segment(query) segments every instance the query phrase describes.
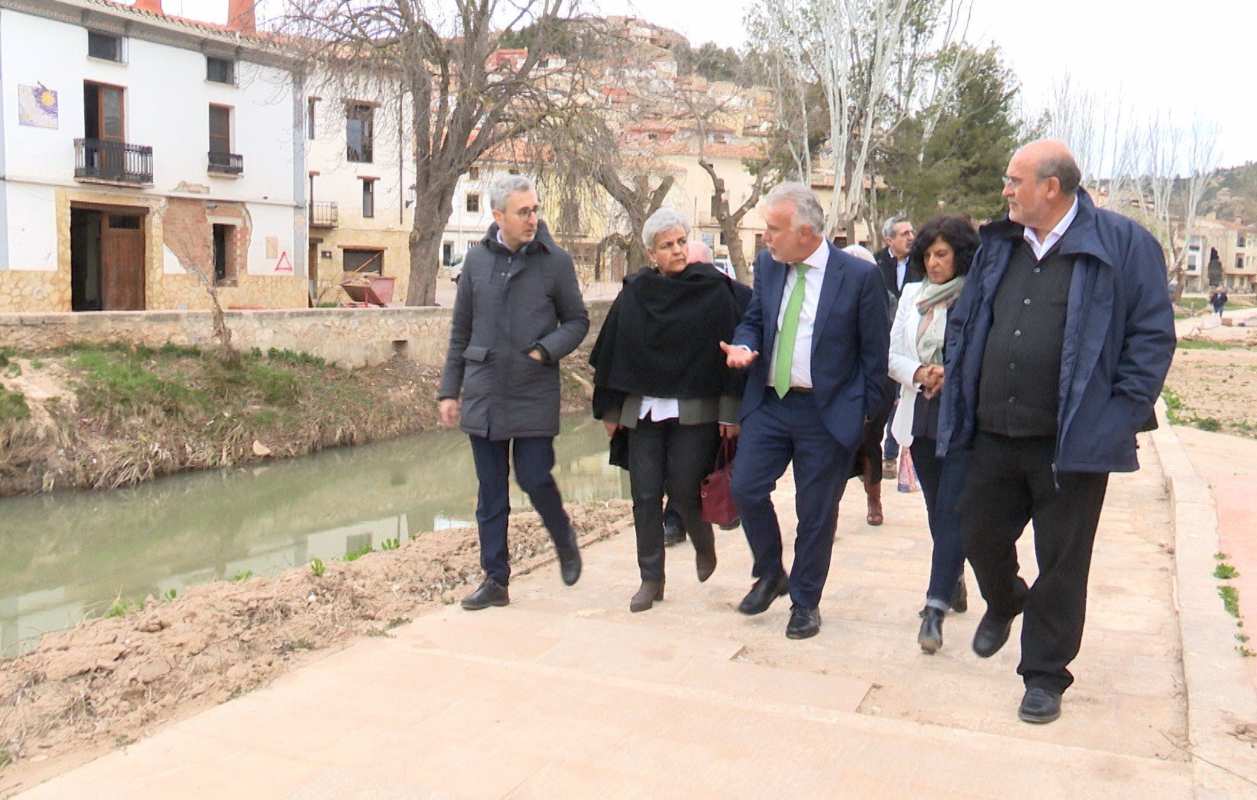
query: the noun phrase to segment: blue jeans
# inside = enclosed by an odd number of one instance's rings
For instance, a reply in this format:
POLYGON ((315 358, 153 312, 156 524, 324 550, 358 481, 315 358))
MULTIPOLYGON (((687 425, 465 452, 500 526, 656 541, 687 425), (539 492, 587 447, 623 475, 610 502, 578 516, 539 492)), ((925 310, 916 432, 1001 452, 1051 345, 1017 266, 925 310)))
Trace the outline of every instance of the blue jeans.
POLYGON ((927 509, 928 522, 933 543, 930 577, 926 595, 927 604, 945 611, 949 608, 957 583, 963 574, 964 560, 964 538, 960 515, 957 508, 967 473, 968 451, 954 448, 945 459, 939 460, 935 453, 937 440, 920 437, 915 437, 910 448, 913 464, 921 485, 927 509))
POLYGON ((552 437, 521 438, 497 441, 471 434, 470 439, 479 488, 476 512, 481 554, 481 566, 487 576, 503 586, 508 584, 510 572, 507 532, 510 507, 508 450, 513 461, 517 482, 539 514, 557 549, 566 550, 574 544, 574 534, 556 483, 551 474, 555 461, 552 437))

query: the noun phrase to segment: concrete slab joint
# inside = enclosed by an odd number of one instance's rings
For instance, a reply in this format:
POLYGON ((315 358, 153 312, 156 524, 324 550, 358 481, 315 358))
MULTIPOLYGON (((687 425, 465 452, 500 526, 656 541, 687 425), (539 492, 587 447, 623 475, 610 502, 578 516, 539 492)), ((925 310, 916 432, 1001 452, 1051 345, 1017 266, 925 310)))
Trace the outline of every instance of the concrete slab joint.
POLYGON ((1176 572, 1174 586, 1179 621, 1187 699, 1189 748, 1193 762, 1196 796, 1202 798, 1257 796, 1257 749, 1241 735, 1243 725, 1257 725, 1257 701, 1236 649, 1235 624, 1225 611, 1211 575, 1219 547, 1217 508, 1208 483, 1198 474, 1168 420, 1164 401, 1157 402, 1158 429, 1150 435, 1160 460, 1171 507, 1174 532, 1176 572))

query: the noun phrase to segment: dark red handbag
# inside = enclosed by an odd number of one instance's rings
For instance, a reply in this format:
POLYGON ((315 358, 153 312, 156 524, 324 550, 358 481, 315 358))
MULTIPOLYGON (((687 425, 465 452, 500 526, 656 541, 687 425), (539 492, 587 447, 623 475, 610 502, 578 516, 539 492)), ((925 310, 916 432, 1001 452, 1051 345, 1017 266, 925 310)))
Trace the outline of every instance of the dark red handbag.
POLYGON ((736 439, 723 439, 713 471, 703 480, 700 494, 702 519, 706 522, 727 528, 739 524, 739 515, 733 500, 731 485, 733 463, 736 451, 736 439))

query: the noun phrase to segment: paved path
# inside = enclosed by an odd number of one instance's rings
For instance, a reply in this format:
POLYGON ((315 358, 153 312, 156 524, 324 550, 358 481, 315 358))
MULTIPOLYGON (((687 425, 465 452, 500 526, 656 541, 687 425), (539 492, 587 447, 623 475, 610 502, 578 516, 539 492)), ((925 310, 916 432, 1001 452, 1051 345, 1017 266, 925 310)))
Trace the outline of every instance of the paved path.
MULTIPOLYGON (((1257 490, 1257 440, 1218 433, 1211 433, 1188 427, 1176 426, 1174 431, 1184 446, 1194 468, 1210 485, 1217 508, 1220 552, 1227 554, 1227 561, 1238 569, 1239 575, 1229 582, 1238 588, 1241 616, 1251 624, 1257 623, 1257 490)), ((1257 689, 1257 658, 1247 658, 1249 676, 1257 689)), ((1257 641, 1250 640, 1247 647, 1257 651, 1257 641)))
MULTIPOLYGON (((651 797, 1108 798, 1192 798, 1193 765, 1182 749, 1187 726, 1178 620, 1174 605, 1170 512, 1154 449, 1143 442, 1144 472, 1113 478, 1095 552, 1086 637, 1060 722, 1039 728, 1018 722, 1017 639, 990 661, 979 660, 967 647, 983 605, 975 593, 971 612, 947 619, 942 653, 926 657, 914 643, 930 555, 921 497, 888 491, 885 527, 865 526, 860 488, 853 482, 842 514, 820 636, 800 643, 783 638, 788 608, 784 599, 759 618, 743 618, 732 609, 749 584, 749 555, 740 531, 719 534, 720 567, 708 584, 696 584, 690 549, 670 548, 667 599, 650 612, 630 616, 626 602, 636 586, 633 538, 623 534, 586 550, 586 572, 578 587, 564 589, 551 569, 520 578, 512 586, 512 606, 471 614, 452 607, 423 616, 388 639, 369 639, 279 679, 274 685, 189 719, 28 792, 26 798, 171 798, 651 797)), ((784 480, 778 494, 782 517, 792 517, 791 484, 784 480)), ((1034 562, 1025 536, 1022 563, 1034 562)))

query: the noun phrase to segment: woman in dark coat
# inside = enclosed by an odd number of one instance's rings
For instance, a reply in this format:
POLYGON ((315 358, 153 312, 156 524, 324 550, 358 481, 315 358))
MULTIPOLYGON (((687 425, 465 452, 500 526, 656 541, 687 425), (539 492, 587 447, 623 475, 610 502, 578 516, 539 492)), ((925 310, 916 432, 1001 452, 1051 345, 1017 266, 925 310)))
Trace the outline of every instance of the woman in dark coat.
POLYGON ((957 216, 941 216, 921 227, 910 255, 911 262, 925 269, 926 280, 905 286, 892 328, 889 358, 889 375, 903 386, 903 393, 891 430, 897 441, 909 448, 922 488, 933 545, 930 577, 917 640, 924 652, 934 654, 942 645, 942 623, 947 610, 966 611, 967 597, 963 575, 964 557, 959 515, 956 508, 967 465, 967 450, 952 450, 944 460, 936 456, 940 396, 945 378, 943 364, 945 334, 949 312, 960 295, 979 240, 968 219, 957 216))
POLYGON ((736 438, 742 376, 727 368, 718 342, 730 340, 750 297, 750 290, 728 279, 710 264, 688 264, 686 249, 690 226, 684 216, 669 208, 660 208, 645 223, 642 238, 653 266, 628 277, 604 324, 590 358, 595 370, 594 416, 603 421, 614 443, 626 439, 641 585, 630 601, 630 612, 644 611, 663 598, 664 564, 663 496, 665 491, 682 518, 696 552, 696 568, 699 582, 707 580, 717 563, 712 526, 701 519, 699 494, 702 480, 711 471, 722 438, 736 438))

